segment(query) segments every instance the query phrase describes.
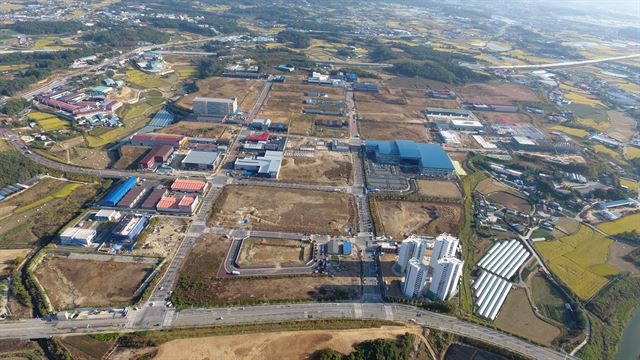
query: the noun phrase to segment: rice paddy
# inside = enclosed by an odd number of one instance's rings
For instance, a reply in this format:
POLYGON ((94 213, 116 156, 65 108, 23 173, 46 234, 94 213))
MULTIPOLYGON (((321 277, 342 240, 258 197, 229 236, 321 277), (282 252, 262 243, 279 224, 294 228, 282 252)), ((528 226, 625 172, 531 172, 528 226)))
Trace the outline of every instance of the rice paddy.
POLYGON ((60 118, 55 115, 36 111, 32 111, 26 116, 30 119, 34 121, 45 131, 52 131, 64 129, 70 126, 69 122, 60 118))
POLYGON ((574 128, 572 128, 565 126, 559 125, 557 125, 550 128, 553 130, 558 131, 575 137, 584 138, 589 134, 586 130, 574 128))
POLYGON ((597 226, 600 230, 610 235, 616 235, 624 232, 633 231, 640 231, 640 213, 636 213, 634 214, 628 215, 614 221, 603 223, 597 226))

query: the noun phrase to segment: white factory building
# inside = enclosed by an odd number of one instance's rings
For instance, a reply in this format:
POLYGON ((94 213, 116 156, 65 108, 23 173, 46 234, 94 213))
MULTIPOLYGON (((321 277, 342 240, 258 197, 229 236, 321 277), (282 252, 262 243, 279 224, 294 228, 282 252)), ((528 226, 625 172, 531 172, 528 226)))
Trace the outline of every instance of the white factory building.
POLYGON ((458 119, 450 119, 450 127, 452 130, 465 131, 478 131, 483 130, 484 126, 481 122, 476 120, 458 119))
POLYGON ((277 179, 283 159, 284 153, 281 151, 266 151, 263 156, 257 156, 253 158, 237 158, 234 163, 234 170, 242 170, 250 172, 259 177, 264 177, 277 179))
POLYGON ((518 270, 530 256, 529 252, 519 240, 513 240, 500 242, 493 245, 478 263, 477 266, 482 269, 480 275, 473 285, 475 310, 477 314, 490 320, 495 319, 510 290, 512 285, 508 280, 515 275, 518 270))
POLYGON ((428 267, 424 265, 420 259, 415 258, 411 258, 408 262, 405 279, 403 286, 403 293, 405 297, 410 298, 414 298, 420 296, 424 288, 425 284, 427 280, 428 272, 428 267))
POLYGON ((433 246, 427 238, 411 235, 402 242, 400 246, 398 261, 397 262, 399 271, 402 273, 405 273, 411 259, 415 258, 421 262, 425 254, 426 249, 433 246))
POLYGON ((459 282, 463 268, 463 261, 454 257, 446 257, 437 261, 435 265, 432 268, 432 278, 428 293, 429 297, 435 300, 447 300, 449 299, 458 292, 459 282))
POLYGON ((237 111, 238 107, 236 98, 218 98, 198 97, 193 100, 193 110, 194 114, 204 116, 225 116, 233 114, 237 111))
POLYGON ((436 237, 434 244, 432 254, 429 263, 430 268, 434 268, 439 260, 444 258, 448 258, 455 257, 458 248, 459 242, 458 238, 446 233, 444 233, 436 237))
POLYGON ((86 247, 91 246, 93 241, 96 237, 97 233, 95 229, 84 229, 75 227, 64 229, 64 231, 60 234, 60 245, 77 246, 82 246, 86 247))

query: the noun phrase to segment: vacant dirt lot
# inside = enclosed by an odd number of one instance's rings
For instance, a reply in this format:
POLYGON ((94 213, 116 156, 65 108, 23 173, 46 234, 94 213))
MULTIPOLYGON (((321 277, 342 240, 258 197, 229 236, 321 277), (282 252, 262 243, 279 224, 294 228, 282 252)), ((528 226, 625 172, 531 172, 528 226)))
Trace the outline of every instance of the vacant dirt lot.
POLYGON ((7 250, 0 250, 0 277, 3 277, 7 275, 13 264, 15 259, 18 257, 24 258, 25 256, 32 249, 9 249, 7 250))
POLYGON ((184 136, 193 137, 216 138, 230 139, 237 134, 237 129, 233 127, 225 125, 203 123, 195 122, 181 121, 164 128, 158 131, 162 133, 184 135, 184 136))
POLYGON ((401 201, 384 200, 382 201, 376 201, 377 216, 375 220, 380 221, 384 229, 384 233, 392 237, 397 241, 402 239, 411 234, 426 235, 438 235, 444 232, 453 233, 457 233, 463 219, 462 207, 456 205, 421 202, 401 201))
POLYGON ((331 348, 345 355, 354 351, 353 345, 371 339, 392 339, 407 332, 421 335, 420 329, 416 327, 386 327, 377 329, 362 329, 329 331, 323 330, 265 333, 174 340, 161 345, 156 360, 192 359, 211 359, 244 360, 262 359, 266 360, 295 359, 309 359, 314 352, 327 348, 331 348), (183 349, 189 349, 188 353, 183 349))
POLYGON ((397 274, 392 270, 396 262, 397 258, 396 254, 381 254, 380 259, 380 266, 385 285, 386 286, 385 291, 387 296, 398 297, 403 297, 402 288, 402 276, 397 274))
POLYGON ((137 243, 141 246, 133 250, 133 255, 137 256, 160 257, 167 257, 174 253, 183 237, 187 226, 188 220, 180 218, 159 216, 157 223, 144 239, 137 243))
POLYGON ((248 238, 243 241, 237 261, 238 265, 243 266, 259 266, 280 267, 287 264, 294 265, 302 265, 311 259, 312 247, 311 243, 295 240, 264 238, 248 238))
POLYGON ((431 136, 428 136, 427 128, 422 123, 392 123, 373 121, 359 121, 358 126, 361 136, 365 139, 388 140, 394 140, 398 139, 407 140, 411 140, 419 142, 425 142, 429 140, 431 136))
POLYGON ((493 203, 499 204, 511 209, 517 210, 521 212, 527 213, 531 210, 531 206, 527 200, 523 197, 517 196, 512 193, 501 191, 491 193, 487 196, 487 200, 493 203))
POLYGON ((258 96, 262 89, 265 83, 260 81, 218 77, 213 77, 197 81, 196 85, 199 90, 196 92, 185 96, 177 101, 176 105, 183 108, 191 110, 194 98, 199 97, 230 98, 236 97, 238 102, 238 108, 242 111, 249 112, 254 106, 258 96))
POLYGON ((215 203, 209 224, 217 226, 240 227, 247 229, 256 229, 276 231, 307 232, 325 234, 347 234, 346 228, 354 226, 356 220, 355 213, 355 205, 350 195, 342 193, 254 186, 226 186, 215 203), (242 224, 245 219, 246 224, 242 224))
POLYGON ((350 257, 338 262, 330 262, 329 270, 336 275, 332 278, 327 276, 317 275, 289 277, 251 278, 237 278, 233 277, 217 278, 230 243, 230 239, 214 236, 206 236, 198 240, 190 253, 180 274, 178 283, 173 295, 174 304, 185 305, 208 306, 233 302, 260 301, 269 301, 289 299, 311 300, 330 299, 354 299, 359 297, 361 292, 360 275, 360 262, 354 257, 350 257))
POLYGON ((509 192, 515 194, 519 194, 516 190, 492 178, 487 178, 478 184, 475 190, 485 196, 498 191, 509 192))
POLYGON ((535 102, 539 101, 537 94, 525 86, 516 84, 498 83, 477 83, 467 85, 457 90, 458 94, 462 97, 465 102, 485 103, 496 104, 510 104, 514 101, 522 101, 535 102))
POLYGON ((631 138, 633 136, 636 125, 635 120, 623 113, 618 111, 608 111, 607 113, 612 125, 606 132, 610 136, 615 139, 622 142, 628 142, 631 138))
POLYGON ((452 181, 432 180, 417 180, 417 184, 419 189, 419 194, 423 196, 436 197, 450 199, 458 199, 462 198, 462 194, 456 183, 452 181))
POLYGON ((120 157, 116 163, 113 166, 114 169, 133 169, 138 168, 137 163, 150 148, 148 147, 141 147, 135 146, 125 145, 120 148, 120 157))
POLYGON ((280 172, 279 179, 284 182, 316 184, 343 185, 351 183, 353 166, 352 163, 352 157, 350 153, 343 153, 324 151, 320 151, 316 153, 314 158, 304 158, 300 157, 296 158, 289 157, 285 158, 282 164, 280 172))
POLYGON ((410 90, 398 88, 392 88, 384 86, 379 86, 379 94, 358 92, 354 95, 356 102, 356 106, 360 117, 365 120, 400 123, 413 123, 422 124, 426 119, 422 112, 427 106, 442 105, 440 102, 435 102, 427 97, 425 92, 420 90, 410 90))
POLYGON ((54 308, 58 310, 79 307, 107 306, 112 305, 122 305, 131 303, 134 292, 154 267, 150 264, 110 261, 79 260, 47 255, 36 269, 35 274, 44 288, 54 308))
POLYGON ((554 326, 537 318, 534 313, 529 303, 524 289, 519 288, 511 290, 494 323, 500 328, 546 345, 551 345, 553 339, 560 335, 560 330, 554 326))

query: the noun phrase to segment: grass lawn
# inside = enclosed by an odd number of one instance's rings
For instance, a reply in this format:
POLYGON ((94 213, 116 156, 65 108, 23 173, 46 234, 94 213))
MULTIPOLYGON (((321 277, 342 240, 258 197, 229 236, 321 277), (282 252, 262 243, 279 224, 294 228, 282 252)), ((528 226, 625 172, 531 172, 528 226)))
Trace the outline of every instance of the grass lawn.
POLYGON ((554 273, 582 299, 588 299, 608 282, 607 277, 618 274, 618 270, 614 267, 607 264, 608 258, 609 246, 613 241, 585 226, 581 226, 580 230, 575 234, 552 241, 539 242, 535 245, 547 262, 554 273))
POLYGON ((559 322, 568 326, 573 322, 573 318, 564 305, 566 301, 559 290, 552 285, 543 275, 544 274, 538 272, 531 275, 531 277, 528 282, 531 290, 533 299, 542 314, 548 318, 559 322))
POLYGON ((126 74, 125 81, 139 88, 145 89, 150 88, 165 88, 171 85, 160 77, 160 76, 148 74, 142 71, 132 68, 128 68, 126 74))

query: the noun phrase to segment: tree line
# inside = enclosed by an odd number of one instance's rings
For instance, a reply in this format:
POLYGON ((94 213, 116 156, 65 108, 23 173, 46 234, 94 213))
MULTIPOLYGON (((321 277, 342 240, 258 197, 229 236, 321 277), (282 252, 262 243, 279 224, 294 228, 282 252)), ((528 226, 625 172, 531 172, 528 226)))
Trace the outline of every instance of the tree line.
POLYGON ((19 21, 13 24, 5 26, 4 28, 10 29, 19 33, 29 35, 56 34, 70 34, 78 32, 76 31, 86 30, 87 28, 84 24, 78 21, 19 21))

